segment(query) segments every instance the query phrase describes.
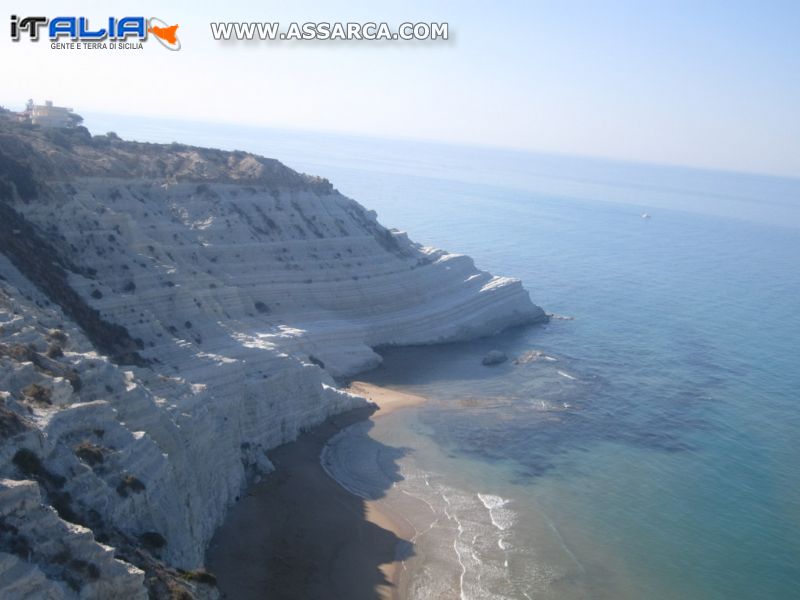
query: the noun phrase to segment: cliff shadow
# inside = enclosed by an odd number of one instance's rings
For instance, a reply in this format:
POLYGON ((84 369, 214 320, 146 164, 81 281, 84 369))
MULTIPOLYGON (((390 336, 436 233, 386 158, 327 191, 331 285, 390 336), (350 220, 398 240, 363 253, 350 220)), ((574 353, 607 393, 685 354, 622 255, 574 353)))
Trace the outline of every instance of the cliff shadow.
POLYGON ((516 326, 490 336, 469 340, 421 345, 400 346, 386 345, 373 348, 382 358, 381 364, 371 370, 342 381, 344 385, 355 379, 379 385, 422 385, 447 383, 451 381, 484 380, 496 377, 503 378, 513 369, 515 360, 525 353, 538 348, 537 342, 549 326, 549 322, 540 322, 531 324, 516 326), (505 362, 488 366, 482 363, 483 358, 494 349, 508 356, 505 362))
MULTIPOLYGON (((231 510, 212 540, 207 556, 209 567, 216 577, 223 597, 233 599, 317 599, 375 600, 386 596, 381 593, 394 585, 387 577, 386 566, 413 556, 413 546, 391 531, 368 520, 366 501, 343 488, 326 473, 320 462, 320 454, 326 443, 343 428, 359 423, 368 430, 372 424, 367 420, 375 409, 367 406, 336 416, 292 442, 279 447, 268 453, 277 470, 249 490, 231 510)), ((370 488, 370 498, 382 497, 393 482, 401 478, 396 460, 403 456, 407 450, 389 447, 368 437, 367 444, 375 444, 367 451, 380 458, 382 478, 370 488)))

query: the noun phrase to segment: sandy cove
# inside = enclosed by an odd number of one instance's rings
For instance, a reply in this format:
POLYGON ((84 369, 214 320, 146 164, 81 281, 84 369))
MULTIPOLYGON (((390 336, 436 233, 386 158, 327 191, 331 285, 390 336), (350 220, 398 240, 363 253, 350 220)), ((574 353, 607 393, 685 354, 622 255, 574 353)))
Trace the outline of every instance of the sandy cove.
MULTIPOLYGON (((420 405, 426 401, 424 397, 394 390, 365 382, 353 381, 347 389, 351 392, 365 397, 378 406, 378 410, 373 414, 372 419, 384 417, 399 409, 420 405)), ((400 515, 389 510, 385 504, 380 501, 367 500, 366 504, 367 508, 367 520, 393 533, 402 540, 409 541, 415 533, 413 526, 400 515)), ((379 567, 390 584, 378 586, 379 597, 383 600, 398 600, 405 596, 401 578, 400 561, 395 560, 384 564, 379 567)))
POLYGON ((213 539, 207 554, 208 568, 216 575, 223 597, 238 600, 273 598, 341 598, 345 600, 396 600, 402 597, 398 555, 403 548, 408 549, 414 530, 402 517, 387 510, 380 501, 367 501, 350 493, 329 477, 320 463, 320 453, 329 439, 344 428, 365 419, 382 417, 402 408, 418 405, 426 400, 422 397, 356 381, 347 390, 366 397, 377 406, 358 409, 333 417, 296 440, 268 453, 277 470, 249 490, 231 510, 213 539))

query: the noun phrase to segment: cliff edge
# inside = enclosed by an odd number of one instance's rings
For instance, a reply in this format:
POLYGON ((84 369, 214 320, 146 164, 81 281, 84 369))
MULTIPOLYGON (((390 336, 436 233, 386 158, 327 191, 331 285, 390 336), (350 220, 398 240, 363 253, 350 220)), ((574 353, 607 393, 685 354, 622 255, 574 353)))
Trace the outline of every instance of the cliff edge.
POLYGON ((179 591, 197 597, 214 597, 213 579, 201 569, 205 547, 225 513, 250 480, 272 469, 265 451, 289 440, 331 415, 361 405, 365 400, 337 389, 334 379, 376 366, 381 358, 372 349, 380 345, 437 343, 472 338, 545 318, 518 281, 477 270, 470 258, 415 244, 403 234, 380 226, 374 213, 336 191, 328 181, 294 172, 277 161, 247 153, 123 141, 114 135, 92 136, 84 129, 46 129, 15 123, 0 114, 0 583, 1 596, 50 595, 54 597, 166 596, 179 591))

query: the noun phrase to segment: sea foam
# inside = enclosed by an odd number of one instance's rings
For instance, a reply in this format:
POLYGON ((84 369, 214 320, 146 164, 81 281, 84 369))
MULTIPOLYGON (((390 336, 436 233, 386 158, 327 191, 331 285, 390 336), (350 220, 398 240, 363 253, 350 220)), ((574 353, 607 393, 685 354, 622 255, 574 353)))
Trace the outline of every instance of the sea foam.
POLYGON ((478 493, 477 495, 481 502, 488 510, 491 522, 499 530, 504 531, 508 529, 513 525, 515 517, 514 511, 505 508, 509 501, 499 496, 491 494, 484 494, 478 493))

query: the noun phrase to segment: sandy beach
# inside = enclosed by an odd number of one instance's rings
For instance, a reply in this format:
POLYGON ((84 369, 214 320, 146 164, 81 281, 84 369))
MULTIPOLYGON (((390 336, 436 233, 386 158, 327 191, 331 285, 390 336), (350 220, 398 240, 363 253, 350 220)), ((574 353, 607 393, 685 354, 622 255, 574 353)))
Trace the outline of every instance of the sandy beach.
MULTIPOLYGON (((426 399, 421 396, 398 391, 361 381, 354 381, 348 386, 347 391, 366 397, 379 408, 372 416, 373 419, 383 417, 399 409, 411 407, 424 403, 426 399)), ((366 501, 367 512, 366 516, 367 520, 386 530, 393 532, 399 538, 408 542, 414 534, 414 529, 402 516, 389 510, 387 506, 380 501, 366 501)), ((394 561, 381 565, 380 569, 390 584, 378 587, 379 596, 382 600, 389 599, 396 600, 403 597, 403 582, 401 578, 400 561, 394 561)))
POLYGON ((346 389, 348 391, 365 397, 378 406, 373 418, 385 416, 396 410, 417 405, 424 403, 427 400, 422 396, 394 390, 369 383, 360 381, 353 381, 346 389))
POLYGON ((269 453, 276 470, 249 490, 232 509, 213 539, 207 554, 208 569, 216 575, 222 596, 229 599, 295 598, 328 598, 385 600, 401 598, 398 564, 412 552, 409 541, 414 529, 401 517, 386 510, 380 501, 366 501, 342 488, 323 469, 319 457, 326 442, 341 429, 362 420, 379 418, 399 409, 420 404, 424 398, 361 382, 353 382, 347 390, 366 397, 376 405, 335 416, 313 430, 269 453))

